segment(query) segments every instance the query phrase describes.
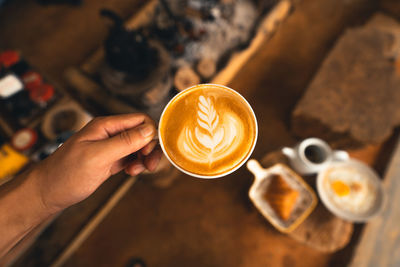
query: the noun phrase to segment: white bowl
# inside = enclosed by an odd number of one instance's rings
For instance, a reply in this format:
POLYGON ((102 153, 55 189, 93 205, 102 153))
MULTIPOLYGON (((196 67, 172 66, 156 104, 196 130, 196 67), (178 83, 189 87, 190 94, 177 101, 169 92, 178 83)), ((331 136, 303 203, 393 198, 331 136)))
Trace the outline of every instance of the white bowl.
POLYGON ((384 199, 384 194, 380 179, 376 172, 367 165, 357 160, 352 159, 344 162, 335 162, 331 164, 324 169, 318 174, 317 179, 317 190, 321 200, 328 210, 337 216, 345 220, 353 222, 363 222, 367 221, 380 212, 382 208, 384 199), (362 174, 369 179, 372 184, 376 189, 376 197, 374 203, 370 209, 366 212, 357 214, 340 208, 330 199, 323 184, 324 178, 327 171, 333 168, 338 167, 351 167, 356 169, 362 174))

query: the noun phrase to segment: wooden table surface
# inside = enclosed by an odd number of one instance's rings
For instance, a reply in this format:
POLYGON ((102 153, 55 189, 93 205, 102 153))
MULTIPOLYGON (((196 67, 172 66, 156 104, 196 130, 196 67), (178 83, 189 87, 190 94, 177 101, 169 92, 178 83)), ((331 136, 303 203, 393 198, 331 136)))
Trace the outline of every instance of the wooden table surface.
MULTIPOLYGON (((326 254, 311 249, 276 231, 256 210, 249 201, 247 194, 252 181, 251 175, 244 167, 233 174, 223 178, 210 181, 192 178, 182 174, 169 188, 161 189, 144 180, 137 182, 127 194, 79 249, 67 262, 65 266, 125 266, 131 257, 141 257, 151 266, 327 266, 331 264, 340 266, 347 261, 351 250, 351 246, 337 254, 326 254)), ((288 129, 290 112, 315 73, 326 54, 346 27, 363 22, 377 7, 374 1, 362 0, 357 1, 339 0, 303 0, 296 3, 296 10, 283 24, 278 31, 241 70, 230 85, 243 94, 254 108, 259 124, 259 141, 253 156, 259 159, 267 153, 285 145, 292 145, 297 141, 288 129)), ((0 47, 19 48, 32 63, 62 83, 62 72, 66 67, 81 63, 92 50, 97 48, 105 33, 104 25, 95 14, 106 1, 85 0, 81 9, 62 6, 42 8, 30 1, 25 4, 14 2, 0 13, 0 47), (22 30, 28 33, 22 36, 22 30), (13 14, 4 10, 12 10, 13 14)), ((50 263, 96 210, 122 181, 124 177, 114 177, 96 192, 94 196, 63 213, 43 234, 35 245, 18 261, 16 266, 44 266, 50 263)), ((131 1, 113 0, 106 3, 128 16, 135 11, 142 1, 131 1)), ((376 165, 375 157, 381 148, 373 147, 358 156, 376 165)))

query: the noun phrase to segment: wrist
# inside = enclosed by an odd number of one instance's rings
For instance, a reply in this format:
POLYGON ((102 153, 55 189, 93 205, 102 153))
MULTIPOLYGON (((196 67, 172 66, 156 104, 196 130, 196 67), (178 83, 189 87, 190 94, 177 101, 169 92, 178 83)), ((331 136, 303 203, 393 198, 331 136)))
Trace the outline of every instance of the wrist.
POLYGON ((43 205, 36 182, 37 178, 34 171, 30 170, 20 175, 4 185, 0 189, 0 258, 29 232, 43 221, 51 216, 52 212, 43 205))
POLYGON ((19 199, 26 205, 30 207, 30 212, 33 218, 36 213, 38 220, 42 220, 58 212, 58 210, 52 209, 46 204, 43 192, 44 191, 40 182, 41 178, 40 173, 37 168, 33 168, 27 171, 23 180, 16 190, 15 194, 17 194, 19 199))

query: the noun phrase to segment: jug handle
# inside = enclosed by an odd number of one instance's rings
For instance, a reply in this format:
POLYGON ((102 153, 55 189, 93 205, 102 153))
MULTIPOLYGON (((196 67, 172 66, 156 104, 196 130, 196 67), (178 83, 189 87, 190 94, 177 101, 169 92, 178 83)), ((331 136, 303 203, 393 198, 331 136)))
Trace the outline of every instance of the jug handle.
POLYGON ((347 152, 343 150, 336 150, 334 151, 333 152, 333 159, 336 161, 345 161, 349 160, 350 156, 349 156, 348 152, 347 152))
POLYGON ((247 165, 246 165, 249 171, 254 175, 256 180, 264 178, 268 173, 267 170, 262 167, 258 161, 254 159, 250 159, 247 163, 247 165))

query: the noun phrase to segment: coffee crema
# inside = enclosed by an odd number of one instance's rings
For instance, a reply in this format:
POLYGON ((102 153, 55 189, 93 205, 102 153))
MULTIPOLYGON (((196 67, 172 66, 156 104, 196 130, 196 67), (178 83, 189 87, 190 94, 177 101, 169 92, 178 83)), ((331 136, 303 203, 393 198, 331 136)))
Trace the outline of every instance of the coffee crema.
POLYGON ((255 117, 250 106, 238 93, 224 86, 206 84, 192 87, 177 95, 168 105, 161 118, 159 131, 164 151, 173 162, 182 169, 192 174, 204 176, 215 176, 229 172, 246 160, 254 147, 256 141, 257 127, 255 117))

